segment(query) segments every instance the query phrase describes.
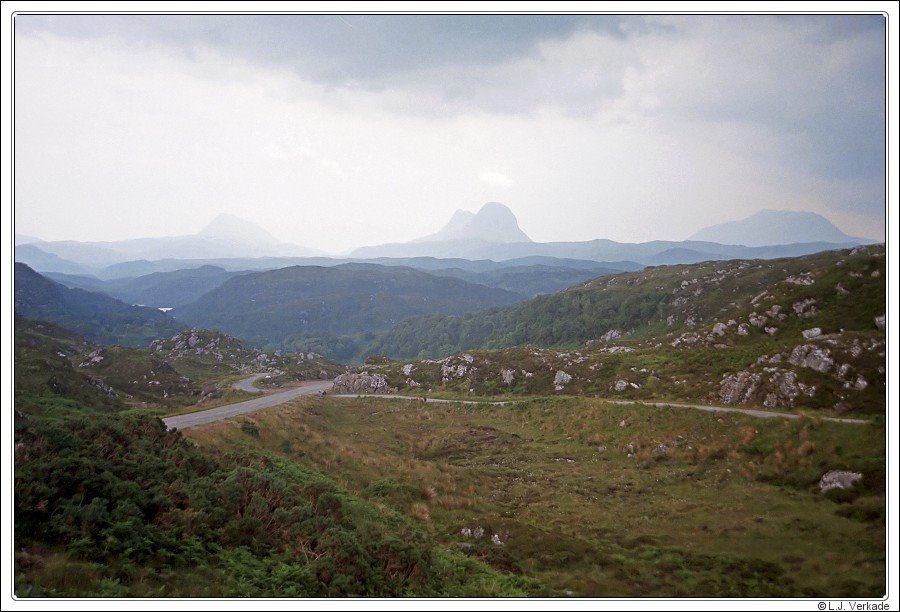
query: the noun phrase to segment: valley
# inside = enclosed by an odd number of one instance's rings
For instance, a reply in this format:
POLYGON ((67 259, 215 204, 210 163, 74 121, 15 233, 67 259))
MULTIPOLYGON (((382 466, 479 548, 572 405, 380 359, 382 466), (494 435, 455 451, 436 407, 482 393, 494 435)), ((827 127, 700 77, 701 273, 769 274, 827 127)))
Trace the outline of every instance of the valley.
POLYGON ((16 379, 17 592, 23 595, 310 596, 350 595, 615 597, 874 597, 884 590, 886 485, 885 248, 874 245, 777 260, 733 260, 615 270, 600 262, 528 260, 503 264, 437 260, 297 266, 265 271, 188 268, 110 281, 54 274, 59 284, 17 263, 16 379), (139 295, 175 306, 168 312, 116 300, 139 295), (826 491, 826 473, 856 480, 826 491), (529 292, 574 280, 561 291, 529 292))

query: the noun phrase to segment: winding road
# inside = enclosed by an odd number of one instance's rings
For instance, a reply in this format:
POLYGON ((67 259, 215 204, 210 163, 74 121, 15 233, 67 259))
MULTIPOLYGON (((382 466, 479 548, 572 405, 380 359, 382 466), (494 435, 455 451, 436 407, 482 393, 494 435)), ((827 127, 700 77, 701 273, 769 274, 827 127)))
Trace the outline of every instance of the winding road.
POLYGON ((260 410, 278 405, 304 395, 313 395, 331 388, 333 381, 329 380, 304 381, 300 386, 291 389, 236 403, 221 406, 202 411, 164 418, 163 421, 169 429, 184 429, 260 410))
MULTIPOLYGON (((307 381, 296 388, 206 410, 162 419, 169 429, 184 429, 275 406, 305 395, 311 395, 330 390, 333 381, 307 381)), ((681 403, 607 399, 606 402, 623 405, 643 405, 647 406, 692 409, 717 413, 738 413, 760 418, 776 418, 799 419, 802 415, 753 409, 681 403)), ((343 399, 369 398, 394 399, 447 404, 451 403, 493 405, 504 406, 521 400, 491 401, 459 400, 388 394, 340 394, 330 396, 343 399)), ((262 392, 251 384, 263 375, 255 375, 234 384, 234 388, 252 392, 262 392)), ((822 416, 817 418, 823 421, 847 424, 869 424, 869 421, 861 419, 829 417, 822 416)))
POLYGON ((232 385, 233 389, 251 393, 260 393, 263 391, 256 387, 254 383, 261 378, 265 377, 267 374, 256 374, 238 381, 232 385))

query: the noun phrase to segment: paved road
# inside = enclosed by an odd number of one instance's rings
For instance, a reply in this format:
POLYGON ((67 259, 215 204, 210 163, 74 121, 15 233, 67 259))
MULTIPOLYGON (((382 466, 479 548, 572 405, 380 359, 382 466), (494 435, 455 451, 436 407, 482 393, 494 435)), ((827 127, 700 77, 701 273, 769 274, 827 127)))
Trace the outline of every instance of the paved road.
MULTIPOLYGON (((184 429, 275 406, 300 396, 317 394, 330 389, 333 381, 309 381, 293 389, 207 410, 162 419, 169 429, 184 429)), ((721 413, 738 413, 761 418, 777 418, 798 419, 801 415, 752 409, 694 404, 629 400, 606 399, 607 402, 625 405, 633 405, 640 404, 649 406, 682 408, 721 413)), ((422 397, 388 394, 340 394, 331 396, 344 399, 363 398, 396 399, 422 401, 422 397)), ((520 400, 493 401, 457 400, 437 398, 428 398, 423 401, 430 403, 459 403, 473 405, 504 405, 515 403, 520 400)), ((848 418, 814 417, 825 421, 849 424, 869 424, 868 420, 848 418)), ((254 376, 235 384, 252 382, 259 376, 254 376)))
MULTIPOLYGON (((632 400, 605 399, 606 402, 624 405, 632 405, 639 404, 658 407, 670 407, 692 409, 710 412, 738 413, 761 418, 777 418, 798 419, 802 415, 761 410, 694 404, 632 400)), ((428 398, 424 401, 431 403, 453 403, 501 405, 514 403, 518 400, 500 401, 492 401, 453 400, 434 398, 428 398)), ((387 394, 364 394, 358 395, 340 394, 332 397, 345 398, 362 398, 366 397, 413 400, 422 401, 422 397, 387 394)), ((813 417, 825 421, 850 424, 869 424, 869 420, 847 418, 826 417, 813 417)))
POLYGON ((232 385, 232 389, 253 393, 260 393, 263 391, 256 387, 254 383, 265 376, 265 374, 256 374, 238 381, 232 385))
POLYGON ((333 381, 329 380, 304 382, 301 386, 284 391, 244 401, 197 412, 162 419, 169 429, 184 429, 224 419, 270 407, 286 402, 303 395, 312 395, 331 388, 333 381))

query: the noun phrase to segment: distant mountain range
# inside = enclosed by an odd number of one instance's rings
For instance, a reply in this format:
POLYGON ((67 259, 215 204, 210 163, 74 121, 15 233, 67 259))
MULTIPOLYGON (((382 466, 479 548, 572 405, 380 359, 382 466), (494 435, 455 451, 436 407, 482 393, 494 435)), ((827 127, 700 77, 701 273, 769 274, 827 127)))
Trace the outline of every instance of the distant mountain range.
POLYGON ((441 232, 406 243, 391 243, 355 249, 350 256, 359 258, 432 256, 442 258, 488 259, 498 261, 533 256, 539 256, 600 261, 634 261, 646 265, 675 264, 738 258, 773 258, 798 256, 866 243, 871 241, 847 236, 822 217, 813 213, 794 213, 764 210, 748 219, 702 230, 690 241, 654 241, 642 243, 622 243, 604 239, 576 242, 534 242, 519 229, 515 216, 508 208, 498 203, 488 203, 476 215, 458 210, 441 232))
POLYGON ((741 245, 755 247, 796 243, 812 243, 823 242, 840 244, 867 243, 872 241, 866 239, 853 237, 846 234, 824 217, 815 213, 764 209, 746 218, 707 227, 691 235, 690 240, 713 242, 730 245, 741 245))
MULTIPOLYGON (((279 241, 256 223, 227 214, 221 214, 197 234, 170 237, 146 238, 107 242, 41 241, 25 243, 28 237, 16 236, 16 260, 37 265, 35 248, 44 254, 55 255, 81 267, 80 272, 84 273, 118 263, 143 259, 154 260, 170 258, 187 259, 278 256, 310 256, 320 254, 311 249, 279 241)), ((51 271, 67 272, 58 268, 51 271)))
POLYGON ((30 242, 31 237, 16 235, 15 258, 41 272, 88 276, 108 280, 213 265, 228 271, 264 270, 296 265, 340 265, 344 263, 368 261, 388 265, 407 265, 421 269, 456 268, 473 271, 468 265, 448 262, 476 261, 509 267, 513 262, 571 268, 560 260, 592 262, 589 266, 623 271, 649 265, 666 265, 741 258, 767 259, 799 256, 872 242, 849 236, 818 214, 765 210, 742 220, 705 228, 686 241, 653 241, 641 243, 624 243, 603 239, 575 242, 534 242, 521 230, 514 214, 505 205, 491 201, 475 213, 458 210, 441 231, 409 242, 362 247, 343 259, 312 255, 309 249, 280 242, 255 223, 222 214, 201 231, 189 236, 138 239, 113 242, 42 241, 30 242))

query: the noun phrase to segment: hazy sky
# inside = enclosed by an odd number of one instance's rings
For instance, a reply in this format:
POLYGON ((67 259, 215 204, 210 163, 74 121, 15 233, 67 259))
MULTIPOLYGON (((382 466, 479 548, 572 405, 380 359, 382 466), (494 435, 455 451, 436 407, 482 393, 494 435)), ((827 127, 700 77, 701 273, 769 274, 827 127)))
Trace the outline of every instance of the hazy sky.
POLYGON ((19 16, 15 18, 15 127, 16 231, 46 239, 102 240, 195 233, 221 211, 252 219, 283 240, 332 252, 369 244, 407 240, 438 230, 457 208, 475 211, 486 201, 502 201, 515 212, 524 231, 537 241, 607 238, 622 241, 685 238, 703 226, 744 217, 762 208, 819 211, 852 236, 884 237, 885 21, 881 16, 213 16, 19 16))

